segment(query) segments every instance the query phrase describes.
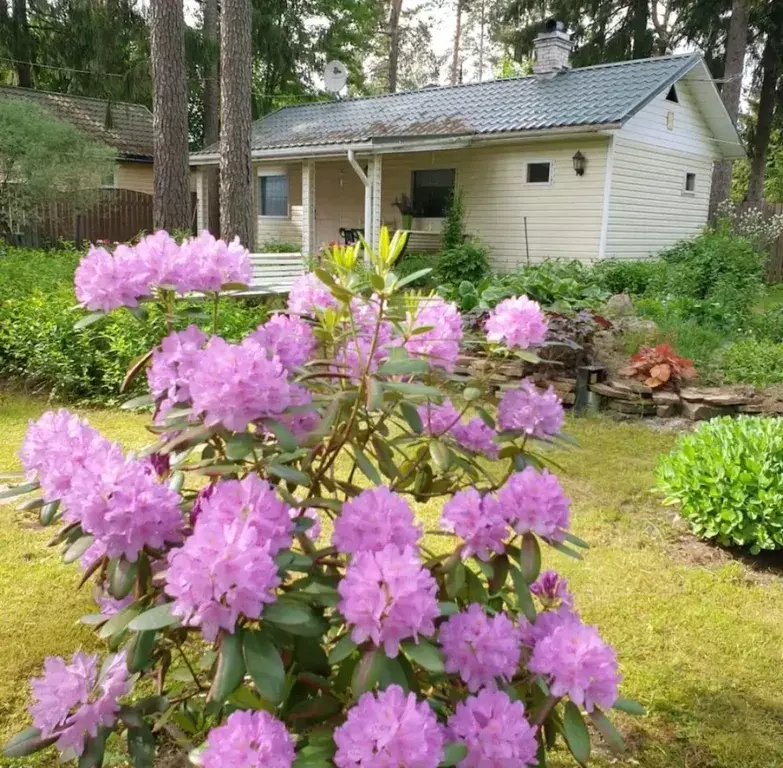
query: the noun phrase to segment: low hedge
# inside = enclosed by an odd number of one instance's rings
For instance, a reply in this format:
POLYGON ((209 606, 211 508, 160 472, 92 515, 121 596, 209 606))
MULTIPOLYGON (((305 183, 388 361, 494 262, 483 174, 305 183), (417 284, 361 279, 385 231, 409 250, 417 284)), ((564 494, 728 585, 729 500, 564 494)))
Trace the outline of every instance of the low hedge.
MULTIPOLYGON (((149 349, 160 334, 163 318, 153 315, 147 323, 140 323, 129 311, 114 313, 106 319, 80 330, 74 330, 74 324, 80 315, 73 290, 73 274, 81 254, 73 251, 44 251, 16 248, 0 248, 0 376, 61 400, 93 402, 112 405, 125 399, 130 395, 119 393, 119 387, 131 360, 149 349)), ((248 301, 224 298, 220 305, 220 334, 230 340, 239 340, 268 316, 268 306, 258 300, 248 301)), ((210 320, 204 319, 196 323, 209 327, 210 320)))

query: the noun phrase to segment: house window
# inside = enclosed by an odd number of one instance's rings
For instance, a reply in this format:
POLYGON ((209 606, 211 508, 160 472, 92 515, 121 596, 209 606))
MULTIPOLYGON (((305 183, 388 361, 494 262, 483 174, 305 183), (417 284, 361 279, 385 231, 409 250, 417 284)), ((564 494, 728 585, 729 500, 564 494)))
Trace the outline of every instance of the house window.
POLYGON ((696 174, 693 172, 686 172, 684 182, 683 192, 691 194, 695 193, 696 185, 696 174))
POLYGON ((284 175, 266 175, 259 177, 259 215, 265 216, 288 217, 288 177, 284 175))
POLYGON ((412 178, 412 196, 413 208, 416 216, 439 218, 445 217, 455 185, 456 169, 438 169, 413 171, 412 178))
POLYGON ((101 175, 100 184, 102 188, 115 188, 115 171, 113 167, 109 170, 108 170, 101 175))
POLYGON ((674 85, 672 85, 667 93, 666 100, 675 103, 679 103, 677 92, 674 85))
POLYGON ((526 182, 530 184, 550 184, 552 175, 552 165, 550 161, 541 161, 539 162, 528 162, 526 165, 526 182))

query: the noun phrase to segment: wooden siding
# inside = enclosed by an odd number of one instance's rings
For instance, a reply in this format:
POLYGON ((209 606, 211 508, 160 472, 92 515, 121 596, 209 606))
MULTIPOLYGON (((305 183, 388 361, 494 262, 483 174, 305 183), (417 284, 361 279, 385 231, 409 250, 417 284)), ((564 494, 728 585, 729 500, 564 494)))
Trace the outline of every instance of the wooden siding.
POLYGON ((680 103, 667 101, 663 92, 629 121, 615 136, 609 202, 608 226, 604 256, 611 258, 642 258, 656 253, 680 240, 697 234, 707 221, 712 169, 713 162, 717 155, 711 133, 686 83, 681 80, 675 85, 680 103), (695 190, 692 194, 684 191, 685 177, 688 172, 696 174, 695 190), (667 126, 667 115, 673 113, 672 131, 667 126))
POLYGON ((116 165, 115 176, 115 188, 120 189, 125 189, 143 193, 149 195, 153 195, 153 167, 152 163, 134 163, 118 161, 116 165))
POLYGON ((300 162, 283 164, 277 163, 256 164, 255 168, 254 181, 254 205, 257 219, 256 242, 256 248, 262 250, 265 243, 271 241, 280 241, 293 244, 300 244, 302 240, 302 166, 300 162), (288 217, 260 216, 258 205, 258 176, 259 172, 266 174, 284 174, 288 175, 289 213, 288 217))

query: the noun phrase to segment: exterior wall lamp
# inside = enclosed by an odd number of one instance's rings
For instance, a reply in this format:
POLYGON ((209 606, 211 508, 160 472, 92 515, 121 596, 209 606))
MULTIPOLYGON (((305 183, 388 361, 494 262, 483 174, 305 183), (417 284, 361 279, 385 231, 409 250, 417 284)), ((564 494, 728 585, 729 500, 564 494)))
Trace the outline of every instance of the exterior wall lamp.
POLYGON ((573 162, 573 165, 576 175, 580 176, 584 175, 587 163, 587 159, 578 149, 572 158, 573 162))

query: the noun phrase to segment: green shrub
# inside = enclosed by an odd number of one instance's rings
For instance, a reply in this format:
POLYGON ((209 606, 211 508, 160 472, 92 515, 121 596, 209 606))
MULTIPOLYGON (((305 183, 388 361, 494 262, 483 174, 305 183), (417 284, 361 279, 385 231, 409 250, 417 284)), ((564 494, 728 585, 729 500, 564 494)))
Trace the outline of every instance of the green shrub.
POLYGON ((273 239, 262 242, 259 251, 261 253, 300 253, 302 248, 301 243, 295 243, 273 239))
POLYGON ((666 495, 666 503, 679 504, 681 513, 698 536, 716 541, 725 546, 749 547, 754 554, 763 549, 783 548, 783 422, 774 418, 748 417, 723 417, 701 424, 695 432, 681 437, 675 450, 660 461, 657 476, 657 488, 666 495))
POLYGON ((490 272, 486 248, 474 242, 465 242, 448 250, 442 251, 438 256, 433 275, 435 282, 442 284, 451 284, 458 285, 464 281, 477 284, 483 280, 490 272))
POLYGON ((456 187, 453 191, 447 210, 442 231, 442 251, 448 251, 458 247, 463 243, 464 237, 464 202, 461 188, 456 187))
POLYGON ((771 341, 777 343, 783 343, 783 308, 778 306, 764 309, 758 312, 751 313, 747 322, 747 328, 749 335, 757 339, 771 341))
MULTIPOLYGON (((74 268, 78 262, 79 254, 10 249, 0 257, 0 369, 2 376, 45 391, 59 399, 114 404, 130 397, 119 393, 119 387, 130 362, 153 344, 163 326, 163 319, 152 310, 152 322, 149 326, 139 322, 127 311, 115 312, 109 317, 82 330, 74 330, 73 326, 80 314, 73 311, 76 301, 72 286, 74 268)), ((268 313, 268 307, 257 300, 222 299, 220 304, 219 325, 221 336, 236 342, 262 322, 268 313)), ((208 312, 193 321, 210 330, 211 317, 208 312)), ((193 307, 209 308, 194 302, 193 307)))
POLYGON ((394 264, 394 272, 400 278, 404 277, 429 267, 434 270, 428 274, 408 284, 411 288, 429 288, 434 287, 435 283, 434 272, 437 267, 438 258, 435 254, 427 253, 411 253, 405 255, 394 264))
POLYGON ((611 294, 627 293, 633 296, 640 296, 646 293, 654 286, 661 283, 661 274, 665 271, 666 263, 659 259, 644 259, 640 260, 605 260, 594 265, 591 276, 593 281, 611 294))
POLYGON ((720 364, 724 377, 724 382, 729 384, 736 383, 746 383, 759 387, 763 387, 783 382, 783 345, 767 340, 745 339, 736 341, 728 346, 722 354, 720 364))

